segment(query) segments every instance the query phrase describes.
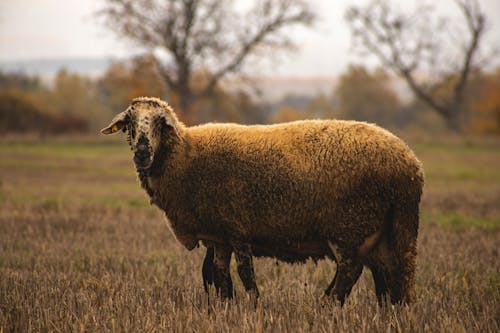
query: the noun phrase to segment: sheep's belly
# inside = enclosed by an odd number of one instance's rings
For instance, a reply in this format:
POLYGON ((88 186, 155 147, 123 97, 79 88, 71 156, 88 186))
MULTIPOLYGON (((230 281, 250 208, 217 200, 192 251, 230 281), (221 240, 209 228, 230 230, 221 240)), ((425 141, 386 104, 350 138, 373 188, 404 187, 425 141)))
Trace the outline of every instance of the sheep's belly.
POLYGON ((316 260, 322 259, 325 257, 332 257, 327 243, 318 241, 296 242, 288 241, 284 243, 280 243, 275 241, 271 242, 267 242, 256 240, 254 240, 251 245, 253 255, 260 257, 269 257, 276 258, 282 261, 292 263, 305 261, 310 258, 316 260))

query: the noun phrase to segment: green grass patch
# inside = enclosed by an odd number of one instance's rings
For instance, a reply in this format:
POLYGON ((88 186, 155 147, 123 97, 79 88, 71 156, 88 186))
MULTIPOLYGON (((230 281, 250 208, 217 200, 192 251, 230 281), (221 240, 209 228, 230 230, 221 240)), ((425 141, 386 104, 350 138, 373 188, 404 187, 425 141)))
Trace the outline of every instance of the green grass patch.
POLYGON ((93 159, 101 157, 110 157, 123 155, 131 152, 128 146, 125 142, 121 143, 117 142, 101 143, 63 142, 20 143, 0 143, 0 152, 5 153, 24 154, 60 158, 74 158, 93 159))
POLYGON ((435 212, 429 213, 423 212, 421 215, 421 222, 424 224, 434 224, 456 228, 463 228, 474 227, 484 229, 495 230, 500 229, 500 216, 484 217, 472 216, 463 214, 459 214, 452 212, 435 212))
POLYGON ((132 207, 145 207, 150 205, 150 203, 145 198, 143 199, 131 199, 127 200, 127 204, 132 207))
POLYGON ((413 150, 417 153, 421 153, 441 151, 456 153, 468 153, 466 152, 475 153, 479 153, 483 152, 488 153, 498 153, 500 149, 500 142, 496 141, 488 142, 483 142, 479 141, 477 142, 465 141, 463 142, 428 142, 414 143, 410 145, 413 150))

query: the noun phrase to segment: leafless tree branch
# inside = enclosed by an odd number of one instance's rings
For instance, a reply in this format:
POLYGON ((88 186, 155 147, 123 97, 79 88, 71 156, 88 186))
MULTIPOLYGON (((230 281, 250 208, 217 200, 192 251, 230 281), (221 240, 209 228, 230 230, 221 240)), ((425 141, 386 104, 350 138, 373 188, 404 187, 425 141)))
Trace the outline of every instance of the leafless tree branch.
POLYGON ((230 73, 239 73, 248 58, 263 56, 262 49, 277 50, 289 49, 293 44, 292 40, 282 32, 288 27, 311 24, 316 17, 304 0, 259 0, 256 5, 243 14, 233 8, 233 1, 226 0, 106 0, 106 6, 99 14, 105 18, 105 23, 118 34, 153 52, 159 50, 168 55, 168 60, 157 56, 157 66, 165 81, 173 91, 179 95, 181 109, 187 113, 196 99, 206 97, 213 93, 219 81, 230 73), (194 90, 192 78, 195 71, 207 71, 209 76, 205 85, 200 89, 194 90))
POLYGON ((434 24, 432 7, 420 6, 413 15, 404 15, 395 11, 387 1, 374 0, 365 7, 350 7, 346 13, 346 18, 350 25, 354 39, 363 49, 376 56, 385 67, 390 69, 405 80, 417 98, 421 100, 447 120, 449 127, 456 131, 463 131, 463 119, 465 111, 465 98, 467 82, 472 69, 480 64, 475 58, 480 47, 480 43, 484 34, 486 18, 479 5, 477 0, 459 0, 455 1, 463 16, 464 20, 463 24, 467 27, 468 34, 463 41, 465 47, 462 53, 458 71, 450 66, 448 71, 442 68, 434 70, 435 66, 445 66, 435 60, 446 53, 446 46, 442 45, 443 41, 450 40, 449 36, 440 36, 446 21, 441 20, 434 24), (421 81, 416 79, 417 74, 422 74, 425 67, 435 74, 440 73, 434 83, 429 79, 421 81), (452 84, 452 93, 445 99, 434 94, 437 88, 452 84))

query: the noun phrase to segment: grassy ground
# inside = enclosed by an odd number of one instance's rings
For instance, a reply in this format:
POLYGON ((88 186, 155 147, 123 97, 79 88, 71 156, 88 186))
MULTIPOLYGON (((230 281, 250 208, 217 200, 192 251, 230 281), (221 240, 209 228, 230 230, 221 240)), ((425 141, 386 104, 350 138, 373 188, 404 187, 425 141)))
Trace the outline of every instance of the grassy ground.
POLYGON ((0 143, 0 332, 69 331, 132 331, 143 332, 166 331, 327 331, 372 332, 376 331, 495 332, 500 331, 500 140, 466 142, 414 143, 412 147, 423 162, 426 173, 426 186, 423 200, 417 276, 417 302, 409 307, 377 307, 370 272, 365 271, 343 309, 321 302, 321 295, 334 274, 335 265, 328 261, 298 265, 289 265, 266 259, 256 260, 256 273, 261 296, 256 311, 245 295, 232 265, 238 298, 229 304, 212 302, 209 312, 201 281, 202 250, 185 251, 175 240, 166 227, 161 213, 150 205, 135 179, 129 148, 124 143, 58 139, 39 142, 35 140, 5 140, 0 143))

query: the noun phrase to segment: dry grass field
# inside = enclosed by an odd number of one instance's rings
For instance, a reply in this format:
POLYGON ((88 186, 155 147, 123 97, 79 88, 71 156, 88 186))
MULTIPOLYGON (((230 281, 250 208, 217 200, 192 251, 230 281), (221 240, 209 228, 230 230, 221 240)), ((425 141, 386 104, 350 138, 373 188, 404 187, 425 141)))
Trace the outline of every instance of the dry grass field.
POLYGON ((261 296, 256 310, 245 295, 233 264, 232 271, 237 297, 229 303, 214 301, 208 306, 201 279, 202 248, 189 252, 177 243, 165 225, 162 214, 149 204, 136 180, 128 147, 124 142, 81 139, 21 140, 5 139, 0 142, 0 332, 166 332, 175 331, 220 332, 248 331, 255 332, 389 332, 500 332, 500 140, 479 141, 445 140, 435 143, 415 142, 411 145, 423 162, 427 174, 422 207, 417 278, 417 302, 409 306, 377 306, 370 271, 365 270, 344 308, 322 302, 321 297, 335 270, 335 264, 329 261, 309 262, 303 265, 288 265, 269 259, 256 260, 256 273, 261 296))

